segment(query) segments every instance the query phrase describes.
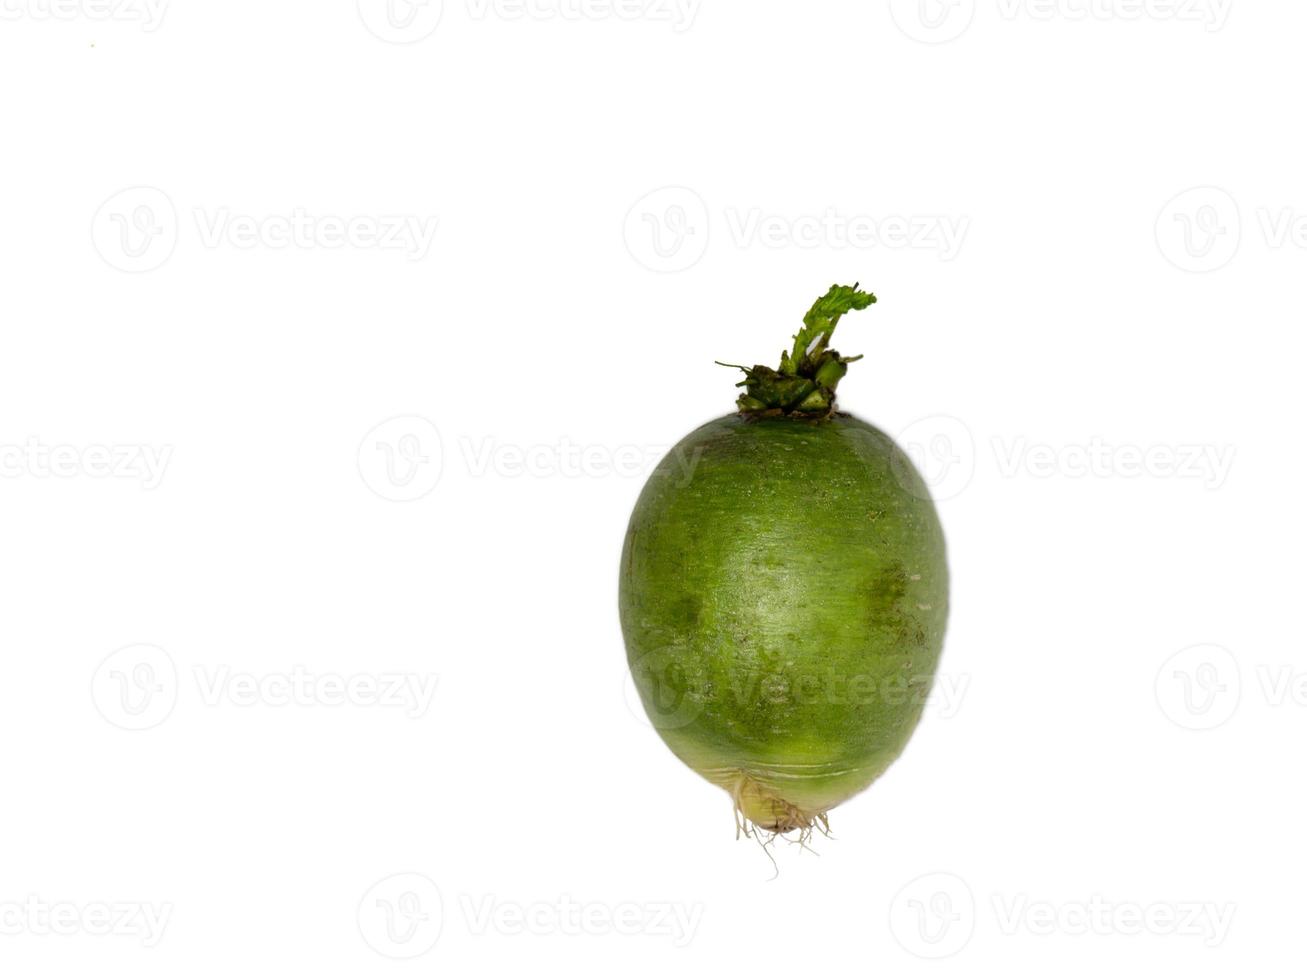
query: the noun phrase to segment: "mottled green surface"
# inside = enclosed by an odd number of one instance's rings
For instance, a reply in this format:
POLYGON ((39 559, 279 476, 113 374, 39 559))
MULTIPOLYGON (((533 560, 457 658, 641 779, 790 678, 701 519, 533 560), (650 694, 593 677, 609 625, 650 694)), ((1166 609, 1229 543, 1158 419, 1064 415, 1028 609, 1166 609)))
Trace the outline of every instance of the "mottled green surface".
MULTIPOLYGON (((744 774, 763 792, 810 813, 825 811, 869 785, 899 755, 920 716, 939 658, 946 623, 948 582, 943 535, 928 492, 912 465, 886 435, 845 414, 821 421, 729 416, 708 423, 686 437, 660 464, 644 489, 629 524, 620 577, 620 611, 630 666, 648 714, 673 752, 694 769, 730 791, 744 774)), ((765 825, 766 813, 745 805, 746 815, 765 825)))

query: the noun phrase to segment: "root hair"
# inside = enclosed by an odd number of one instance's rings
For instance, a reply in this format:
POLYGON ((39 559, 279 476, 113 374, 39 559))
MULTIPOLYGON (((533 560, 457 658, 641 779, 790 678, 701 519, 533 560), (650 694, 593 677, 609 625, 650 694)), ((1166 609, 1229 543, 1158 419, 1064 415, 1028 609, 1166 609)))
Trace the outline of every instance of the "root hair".
POLYGON ((736 837, 755 840, 771 862, 775 873, 772 880, 780 874, 771 846, 779 839, 798 846, 801 851, 817 854, 809 845, 816 833, 833 840, 827 813, 823 811, 807 811, 768 792, 747 774, 741 771, 732 783, 729 791, 732 798, 736 837), (745 815, 742 800, 746 789, 753 789, 753 794, 769 800, 777 811, 778 817, 769 825, 760 825, 745 815))

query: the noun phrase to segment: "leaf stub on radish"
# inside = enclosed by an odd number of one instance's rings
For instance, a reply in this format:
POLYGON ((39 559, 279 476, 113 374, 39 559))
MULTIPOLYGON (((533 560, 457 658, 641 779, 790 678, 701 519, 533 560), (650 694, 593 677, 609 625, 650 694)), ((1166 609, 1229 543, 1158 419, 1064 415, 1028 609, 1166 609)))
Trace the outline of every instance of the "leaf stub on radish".
POLYGON ((873 294, 860 290, 858 283, 851 286, 833 285, 827 293, 817 301, 805 316, 803 329, 794 336, 792 350, 782 351, 780 365, 775 369, 760 364, 751 368, 727 363, 745 372, 746 378, 736 386, 746 388, 736 403, 741 412, 756 415, 784 415, 797 417, 824 418, 834 412, 836 388, 848 370, 847 365, 860 359, 862 355, 846 358, 828 347, 841 316, 851 311, 865 309, 878 301, 873 294))

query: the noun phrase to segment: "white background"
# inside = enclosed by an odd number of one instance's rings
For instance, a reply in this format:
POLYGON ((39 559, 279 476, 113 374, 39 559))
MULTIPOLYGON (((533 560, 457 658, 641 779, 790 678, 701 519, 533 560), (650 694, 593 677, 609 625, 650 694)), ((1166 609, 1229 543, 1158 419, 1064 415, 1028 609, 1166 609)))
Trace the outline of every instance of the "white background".
POLYGON ((1244 0, 817 3, 446 0, 444 8, 334 2, 129 4, 119 0, 4 0, 0 34, 3 105, 0 574, 4 619, 0 711, 7 791, 0 814, 0 971, 11 977, 662 975, 972 976, 989 969, 1020 977, 1278 972, 1301 961, 1303 676, 1302 357, 1304 234, 1301 5, 1244 0), (932 705, 902 760, 867 793, 836 810, 820 858, 778 845, 779 879, 754 844, 733 840, 729 799, 676 762, 632 706, 614 601, 621 535, 642 481, 667 445, 732 405, 735 377, 712 360, 771 361, 828 284, 860 279, 882 302, 841 326, 841 350, 866 354, 842 387, 842 405, 900 436, 937 489, 955 590, 941 678, 964 696, 932 705))

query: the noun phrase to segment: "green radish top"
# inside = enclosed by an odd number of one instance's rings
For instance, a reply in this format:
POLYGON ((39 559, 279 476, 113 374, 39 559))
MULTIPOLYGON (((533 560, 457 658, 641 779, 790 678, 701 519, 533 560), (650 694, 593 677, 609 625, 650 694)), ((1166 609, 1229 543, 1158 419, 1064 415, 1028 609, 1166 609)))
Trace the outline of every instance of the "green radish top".
POLYGON ((818 300, 804 318, 804 328, 795 335, 792 351, 782 351, 779 370, 758 364, 751 368, 740 365, 724 364, 744 371, 747 378, 736 385, 746 389, 736 402, 741 413, 750 416, 785 416, 818 420, 830 417, 835 409, 836 386, 847 372, 847 365, 862 357, 843 357, 829 346, 834 331, 841 317, 852 310, 863 310, 877 301, 874 295, 859 289, 859 283, 852 286, 833 285, 826 295, 818 300))

